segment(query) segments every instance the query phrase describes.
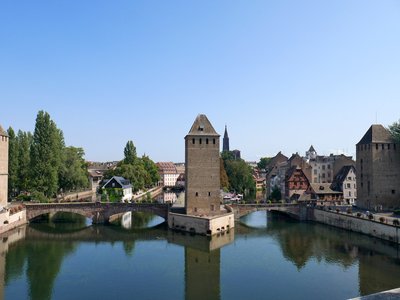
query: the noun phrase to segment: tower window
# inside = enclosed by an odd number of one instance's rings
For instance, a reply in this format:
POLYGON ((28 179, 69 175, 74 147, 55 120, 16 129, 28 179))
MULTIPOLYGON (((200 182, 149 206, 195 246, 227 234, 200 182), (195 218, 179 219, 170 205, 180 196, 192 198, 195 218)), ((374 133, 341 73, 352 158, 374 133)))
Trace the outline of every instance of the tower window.
POLYGON ((216 144, 216 141, 214 137, 213 142, 213 144, 216 144))
POLYGON ((376 150, 378 150, 379 145, 377 143, 376 146, 376 150))
POLYGON ((202 144, 202 139, 200 137, 199 141, 199 144, 202 144))
POLYGON ((206 144, 209 144, 209 141, 207 137, 206 140, 206 144))
POLYGON ((195 144, 195 139, 193 137, 192 141, 192 144, 195 144))
POLYGON ((388 146, 388 150, 390 150, 390 144, 386 145, 388 146))
POLYGON ((208 196, 210 197, 211 196, 211 192, 208 192, 208 196))
POLYGON ((198 192, 195 193, 196 197, 198 197, 198 192))
POLYGON ((380 145, 382 146, 382 150, 384 150, 384 144, 380 145))
POLYGON ((395 194, 395 190, 390 191, 393 193, 391 194, 395 194))

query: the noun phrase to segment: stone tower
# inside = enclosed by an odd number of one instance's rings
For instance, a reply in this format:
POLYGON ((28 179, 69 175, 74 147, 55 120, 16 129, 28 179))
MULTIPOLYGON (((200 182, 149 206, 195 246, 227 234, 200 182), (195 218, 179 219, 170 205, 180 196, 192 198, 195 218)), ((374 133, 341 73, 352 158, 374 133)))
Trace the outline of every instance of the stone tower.
POLYGON ((375 209, 381 206, 384 209, 392 209, 400 207, 400 145, 395 143, 391 136, 390 132, 386 128, 381 125, 372 125, 360 141, 356 146, 357 193, 357 206, 368 209, 375 209))
POLYGON ((4 131, 2 127, 0 125, 0 209, 1 209, 7 205, 8 191, 8 134, 4 131))
POLYGON ((219 142, 220 137, 211 124, 207 117, 201 114, 197 116, 188 134, 185 138, 185 160, 186 184, 185 188, 186 204, 186 214, 191 215, 217 215, 220 211, 220 172, 219 151, 220 147, 219 142))
POLYGON ((223 152, 228 151, 229 151, 229 138, 227 130, 227 126, 225 124, 225 130, 223 140, 223 150, 222 150, 223 152))

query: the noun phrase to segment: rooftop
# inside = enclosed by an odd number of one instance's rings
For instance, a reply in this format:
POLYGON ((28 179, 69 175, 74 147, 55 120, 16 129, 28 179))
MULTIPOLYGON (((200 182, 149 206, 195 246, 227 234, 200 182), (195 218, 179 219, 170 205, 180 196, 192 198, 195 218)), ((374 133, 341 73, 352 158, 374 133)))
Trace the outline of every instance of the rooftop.
POLYGON ((213 136, 218 137, 221 136, 217 133, 208 119, 207 116, 203 114, 199 114, 196 118, 187 136, 213 136))
POLYGON ((383 126, 379 124, 375 124, 371 126, 357 145, 361 144, 382 143, 393 143, 393 139, 390 133, 390 131, 383 126))

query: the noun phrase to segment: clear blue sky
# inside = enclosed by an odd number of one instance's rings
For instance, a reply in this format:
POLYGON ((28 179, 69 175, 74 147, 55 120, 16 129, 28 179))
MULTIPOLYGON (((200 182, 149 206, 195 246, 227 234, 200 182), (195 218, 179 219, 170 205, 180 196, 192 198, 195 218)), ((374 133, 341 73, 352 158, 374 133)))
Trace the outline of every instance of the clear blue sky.
POLYGON ((323 155, 339 149, 354 155, 356 143, 375 120, 386 126, 400 119, 400 1, 373 0, 311 1, 214 1, 87 1, 35 1, 1 0, 0 6, 0 123, 3 127, 33 131, 37 112, 42 109, 47 111, 63 131, 67 145, 81 146, 86 150, 86 159, 102 161, 122 159, 125 142, 133 140, 140 155, 146 152, 154 161, 184 161, 184 138, 198 113, 206 113, 220 135, 227 123, 232 148, 239 148, 245 160, 257 160, 261 156, 272 156, 281 150, 287 155, 297 151, 302 154, 312 145, 323 155))

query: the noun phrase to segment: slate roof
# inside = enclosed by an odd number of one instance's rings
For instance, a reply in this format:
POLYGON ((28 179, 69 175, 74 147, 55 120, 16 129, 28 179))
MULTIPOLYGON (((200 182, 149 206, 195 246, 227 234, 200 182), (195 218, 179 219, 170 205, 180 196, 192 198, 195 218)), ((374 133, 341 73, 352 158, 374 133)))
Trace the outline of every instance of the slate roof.
POLYGON ((187 136, 213 136, 218 137, 221 136, 217 133, 208 119, 206 115, 202 114, 199 114, 196 118, 187 136))
POLYGON ((225 124, 224 138, 229 138, 227 130, 227 126, 225 124))
POLYGON ((312 144, 309 149, 309 152, 316 152, 316 151, 313 146, 312 144))
POLYGON ((350 165, 345 165, 347 166, 343 166, 336 175, 331 185, 331 189, 337 191, 342 191, 343 183, 351 169, 353 169, 353 172, 355 172, 355 170, 354 166, 350 165))
POLYGON ((390 133, 388 129, 387 129, 383 126, 379 124, 375 124, 371 126, 357 145, 361 144, 382 143, 392 143, 394 142, 390 133))
POLYGON ((312 189, 315 193, 316 194, 341 194, 341 192, 335 191, 330 188, 331 183, 310 183, 310 185, 312 189))
POLYGON ((105 186, 114 179, 121 187, 123 189, 131 188, 132 186, 129 180, 126 179, 122 177, 116 176, 114 176, 106 182, 103 186, 103 187, 105 186))

